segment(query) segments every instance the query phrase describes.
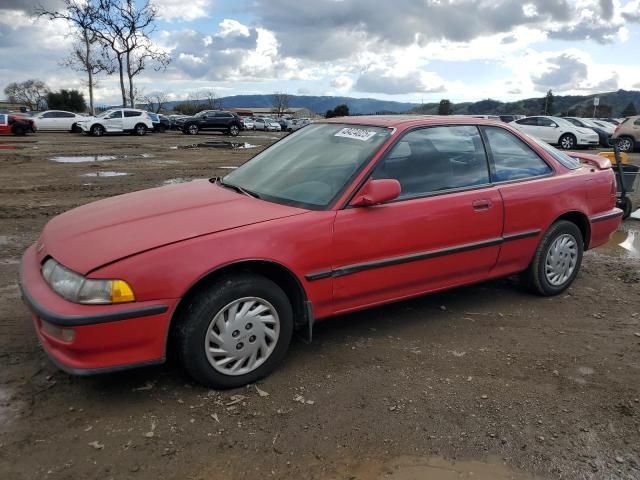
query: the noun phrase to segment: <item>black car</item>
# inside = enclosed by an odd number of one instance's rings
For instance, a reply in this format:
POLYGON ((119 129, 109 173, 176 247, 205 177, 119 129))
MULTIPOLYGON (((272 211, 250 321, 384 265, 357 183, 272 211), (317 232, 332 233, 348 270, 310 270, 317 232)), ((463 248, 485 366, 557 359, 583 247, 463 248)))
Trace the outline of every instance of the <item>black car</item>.
POLYGON ((237 114, 225 111, 219 111, 205 110, 192 117, 188 117, 180 120, 179 127, 184 134, 196 135, 199 131, 219 131, 224 132, 232 136, 237 136, 243 128, 242 120, 237 114))
POLYGON ((171 129, 171 121, 165 115, 147 112, 152 121, 154 127, 153 131, 159 133, 163 133, 170 129, 171 129))
POLYGON ((609 139, 611 138, 611 134, 606 132, 605 130, 597 125, 592 123, 588 120, 574 117, 565 117, 565 119, 574 125, 578 127, 586 128, 591 130, 597 133, 599 138, 599 142, 600 146, 605 147, 609 147, 609 139))

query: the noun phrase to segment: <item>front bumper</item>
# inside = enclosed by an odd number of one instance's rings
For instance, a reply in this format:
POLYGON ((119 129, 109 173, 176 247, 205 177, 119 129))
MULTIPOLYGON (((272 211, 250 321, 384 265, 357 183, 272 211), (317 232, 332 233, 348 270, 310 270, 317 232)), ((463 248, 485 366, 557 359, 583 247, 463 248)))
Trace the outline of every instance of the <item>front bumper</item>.
POLYGON ((23 256, 20 272, 20 286, 24 301, 32 313, 32 318, 37 335, 44 349, 58 367, 73 374, 85 374, 102 373, 164 362, 166 341, 171 315, 178 299, 140 302, 112 305, 82 305, 67 301, 53 292, 42 276, 34 245, 23 256))

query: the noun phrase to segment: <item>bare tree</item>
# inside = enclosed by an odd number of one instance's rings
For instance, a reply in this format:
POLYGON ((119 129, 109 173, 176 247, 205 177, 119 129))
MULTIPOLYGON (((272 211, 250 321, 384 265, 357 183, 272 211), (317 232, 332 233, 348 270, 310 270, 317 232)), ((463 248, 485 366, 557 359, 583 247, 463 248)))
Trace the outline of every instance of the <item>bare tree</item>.
POLYGON ((118 67, 123 106, 127 106, 127 95, 130 106, 135 104, 135 95, 134 78, 146 69, 148 63, 153 63, 156 70, 166 69, 171 57, 154 46, 149 38, 155 29, 155 21, 157 17, 157 7, 148 0, 141 1, 127 0, 99 0, 99 21, 95 28, 96 33, 110 49, 118 67), (125 74, 128 81, 128 90, 125 86, 125 74))
POLYGON ((279 92, 275 92, 272 97, 272 105, 274 113, 279 117, 283 115, 287 111, 289 107, 290 95, 285 93, 279 92))
POLYGON ((64 9, 53 11, 46 10, 41 6, 37 8, 35 12, 37 16, 51 19, 61 19, 67 21, 75 30, 74 34, 76 38, 70 56, 64 61, 63 65, 87 74, 87 85, 89 92, 89 104, 92 115, 94 112, 94 89, 96 85, 95 76, 102 72, 113 73, 113 68, 104 52, 104 48, 96 31, 98 20, 98 13, 96 1, 70 0, 63 0, 64 9))
POLYGON ((222 104, 221 100, 217 95, 213 89, 203 89, 196 92, 197 99, 202 101, 201 104, 207 109, 222 109, 222 104))
POLYGON ((164 106, 168 100, 168 96, 166 92, 160 92, 154 92, 143 96, 143 102, 146 106, 147 110, 154 111, 155 113, 159 113, 163 110, 164 106))
POLYGON ((5 95, 7 95, 9 101, 16 103, 23 103, 28 106, 30 110, 37 110, 46 108, 46 99, 47 95, 50 91, 46 84, 39 80, 31 79, 20 83, 14 82, 8 85, 4 90, 5 95))

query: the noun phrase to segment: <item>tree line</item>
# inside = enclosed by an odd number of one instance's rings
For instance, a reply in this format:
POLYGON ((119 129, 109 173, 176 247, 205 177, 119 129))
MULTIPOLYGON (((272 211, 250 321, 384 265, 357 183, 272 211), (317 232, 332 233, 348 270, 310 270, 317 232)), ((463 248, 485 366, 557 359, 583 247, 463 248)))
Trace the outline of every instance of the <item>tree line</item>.
MULTIPOLYGON (((150 0, 62 0, 62 8, 49 10, 41 6, 36 8, 35 15, 40 18, 65 20, 71 27, 73 39, 72 49, 63 64, 86 75, 86 84, 89 94, 89 110, 94 113, 94 92, 99 74, 118 74, 123 108, 129 106, 133 107, 141 95, 135 84, 136 77, 149 67, 159 70, 165 69, 171 60, 169 54, 156 47, 151 40, 151 35, 155 31, 158 9, 150 0)), ((45 101, 49 92, 44 83, 38 80, 29 80, 25 82, 11 84, 4 90, 10 99, 23 102, 32 107, 39 108, 45 101)))

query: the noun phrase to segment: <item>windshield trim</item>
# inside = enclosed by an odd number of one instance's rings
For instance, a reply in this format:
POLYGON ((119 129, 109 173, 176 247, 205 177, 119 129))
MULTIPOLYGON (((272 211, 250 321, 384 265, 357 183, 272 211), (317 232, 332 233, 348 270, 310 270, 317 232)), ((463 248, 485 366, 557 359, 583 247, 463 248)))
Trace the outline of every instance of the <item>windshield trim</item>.
MULTIPOLYGON (((355 180, 371 163, 376 156, 387 150, 386 145, 393 139, 396 132, 396 128, 374 125, 366 125, 347 122, 343 123, 333 122, 315 122, 315 124, 322 124, 343 125, 347 127, 355 125, 358 126, 369 126, 389 130, 389 137, 359 165, 345 182, 341 189, 339 189, 331 200, 325 205, 321 205, 298 201, 280 197, 275 197, 265 193, 259 192, 259 199, 278 204, 315 211, 332 211, 347 190, 352 186, 355 180)), ((244 166, 253 160, 259 155, 285 139, 297 134, 303 130, 302 128, 282 137, 266 148, 252 157, 240 166, 244 166)), ((221 178, 221 182, 230 183, 225 180, 232 172, 221 178)))

